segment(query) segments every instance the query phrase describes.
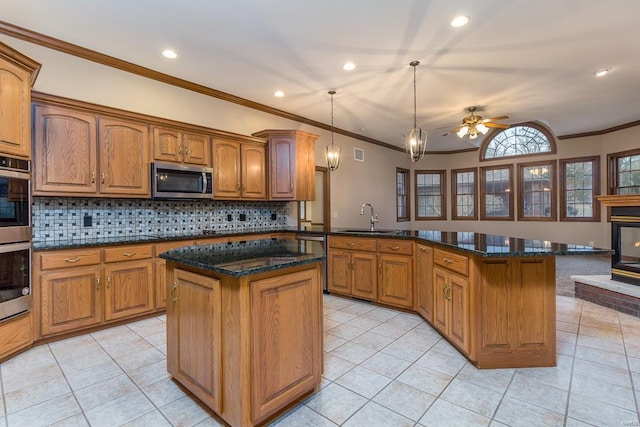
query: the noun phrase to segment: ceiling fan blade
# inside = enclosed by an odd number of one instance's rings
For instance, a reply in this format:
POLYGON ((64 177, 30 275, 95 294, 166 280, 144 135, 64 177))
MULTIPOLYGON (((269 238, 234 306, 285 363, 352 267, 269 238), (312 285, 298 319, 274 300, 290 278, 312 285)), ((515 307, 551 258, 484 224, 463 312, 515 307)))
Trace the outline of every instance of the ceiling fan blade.
POLYGON ((501 120, 505 120, 509 118, 509 116, 503 115, 505 116, 501 116, 485 119, 483 119, 483 123, 484 121, 485 123, 490 121, 501 120))
POLYGON ((491 122, 487 122, 483 124, 486 125, 484 126, 491 128, 495 128, 506 129, 510 127, 510 125, 508 124, 495 123, 491 122))

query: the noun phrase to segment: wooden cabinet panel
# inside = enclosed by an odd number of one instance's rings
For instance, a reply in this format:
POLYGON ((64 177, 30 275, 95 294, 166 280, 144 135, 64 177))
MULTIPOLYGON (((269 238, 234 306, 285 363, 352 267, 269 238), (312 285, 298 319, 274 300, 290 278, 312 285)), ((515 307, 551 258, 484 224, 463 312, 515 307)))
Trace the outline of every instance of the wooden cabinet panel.
POLYGON ((293 200, 295 196, 294 188, 295 176, 295 143, 291 137, 278 137, 270 139, 270 165, 271 169, 270 178, 270 199, 288 199, 293 200))
POLYGON ((459 346, 461 350, 468 354, 470 350, 470 311, 469 288, 469 283, 467 279, 450 273, 449 278, 449 287, 448 295, 450 306, 450 325, 449 336, 453 342, 459 346))
POLYGON ((435 248, 433 257, 434 259, 434 264, 442 266, 461 274, 467 276, 469 275, 469 258, 466 256, 435 248))
POLYGON ((224 198, 233 199, 241 197, 241 163, 240 143, 229 140, 214 140, 213 145, 214 183, 214 198, 224 198))
POLYGON ((31 74, 27 71, 7 61, 0 57, 0 153, 22 157, 29 158, 31 154, 30 125, 30 92, 31 86, 30 82, 31 74))
POLYGON ((511 263, 506 259, 496 259, 483 262, 483 277, 479 292, 480 300, 480 312, 482 328, 480 340, 482 349, 505 349, 510 346, 511 336, 509 317, 510 319, 512 309, 510 301, 510 271, 511 263))
POLYGON ((266 150, 264 144, 242 144, 241 151, 242 177, 242 197, 246 199, 266 199, 266 150))
POLYGON ((351 237, 333 236, 329 236, 329 247, 334 248, 346 249, 353 250, 364 251, 377 252, 377 244, 376 239, 368 238, 351 237))
POLYGON ((221 341, 221 307, 220 284, 218 280, 202 276, 184 270, 174 269, 174 277, 175 289, 171 292, 175 297, 175 302, 170 302, 170 325, 167 326, 176 333, 167 335, 176 342, 168 342, 167 366, 170 374, 186 386, 215 411, 220 412, 222 379, 220 373, 221 341))
POLYGON ((434 302, 433 313, 434 327, 444 334, 448 335, 449 315, 449 305, 446 298, 447 272, 435 266, 434 271, 434 302))
POLYGON ((64 108, 44 105, 34 105, 34 164, 38 166, 33 168, 34 182, 34 195, 43 194, 54 192, 95 194, 98 188, 97 179, 97 151, 96 116, 64 108))
POLYGON ((40 301, 41 335, 44 336, 73 330, 98 324, 102 321, 101 298, 101 267, 91 267, 77 268, 48 272, 43 272, 40 276, 40 301))
POLYGON ((184 163, 207 166, 211 166, 211 142, 209 136, 205 134, 203 134, 188 132, 190 133, 184 133, 182 137, 184 154, 183 159, 184 163))
POLYGON ((413 261, 411 256, 384 254, 378 255, 379 270, 380 275, 378 300, 391 305, 409 308, 413 308, 414 303, 413 298, 413 261))
POLYGON ((433 277, 433 248, 426 245, 416 244, 415 269, 416 310, 422 317, 430 323, 433 323, 434 288, 433 277))
POLYGON ((153 310, 153 265, 152 260, 144 260, 140 261, 131 261, 119 263, 106 264, 104 268, 105 280, 105 320, 111 320, 123 318, 153 310))
POLYGON ((20 350, 31 346, 33 342, 33 322, 32 313, 28 312, 11 319, 0 322, 0 360, 20 350))
POLYGON ((166 260, 162 259, 155 259, 154 262, 154 303, 155 309, 161 309, 166 308, 167 302, 167 292, 166 269, 166 260))
POLYGON ((204 134, 189 132, 182 132, 178 130, 158 127, 153 127, 153 158, 157 161, 164 161, 176 163, 182 163, 209 166, 211 165, 210 152, 210 139, 208 135, 204 134))
POLYGON ((70 250, 38 253, 37 255, 40 259, 41 270, 45 270, 93 265, 100 264, 101 260, 100 249, 78 249, 76 250, 70 250))
POLYGON ((182 161, 182 144, 180 132, 174 130, 154 127, 153 132, 153 154, 155 160, 174 162, 178 163, 182 161))
POLYGON ((142 124, 116 119, 100 118, 99 123, 100 179, 100 193, 127 195, 138 195, 150 197, 150 180, 148 126, 142 124))
POLYGON ((104 257, 104 262, 107 263, 136 260, 151 258, 153 255, 153 247, 152 243, 147 245, 132 245, 111 247, 103 249, 104 257))
POLYGON ((377 257, 375 253, 359 252, 353 252, 351 255, 350 267, 351 265, 351 295, 369 300, 376 300, 378 297, 378 290, 377 257))
POLYGON ((347 251, 335 250, 330 250, 328 253, 328 288, 329 292, 333 292, 350 295, 352 290, 351 285, 352 281, 351 276, 351 253, 347 251))
POLYGON ((251 300, 251 310, 252 386, 252 411, 254 423, 258 423, 313 387, 320 381, 322 362, 320 311, 321 285, 317 270, 305 270, 265 279, 250 282, 251 300))
POLYGON ((413 255, 413 241, 407 240, 380 239, 378 240, 378 251, 382 253, 398 254, 405 255, 413 255))

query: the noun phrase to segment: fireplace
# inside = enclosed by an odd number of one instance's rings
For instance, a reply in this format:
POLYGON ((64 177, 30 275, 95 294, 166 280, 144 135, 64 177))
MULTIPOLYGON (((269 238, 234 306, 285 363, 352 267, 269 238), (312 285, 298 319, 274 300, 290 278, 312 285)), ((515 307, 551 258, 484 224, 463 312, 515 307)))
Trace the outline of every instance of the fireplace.
POLYGON ((612 279, 623 282, 640 286, 640 207, 634 206, 613 206, 611 214, 612 240, 612 249, 616 250, 612 257, 612 279))

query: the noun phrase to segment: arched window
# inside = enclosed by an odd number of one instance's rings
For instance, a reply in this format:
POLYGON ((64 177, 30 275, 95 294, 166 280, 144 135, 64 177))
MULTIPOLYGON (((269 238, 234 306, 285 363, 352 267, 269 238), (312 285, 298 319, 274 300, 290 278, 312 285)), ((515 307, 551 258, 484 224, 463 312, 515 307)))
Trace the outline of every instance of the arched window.
POLYGON ((483 144, 481 151, 481 160, 490 160, 502 158, 515 157, 547 153, 551 154, 556 152, 554 137, 548 129, 535 123, 526 123, 515 125, 492 134, 487 139, 483 144))

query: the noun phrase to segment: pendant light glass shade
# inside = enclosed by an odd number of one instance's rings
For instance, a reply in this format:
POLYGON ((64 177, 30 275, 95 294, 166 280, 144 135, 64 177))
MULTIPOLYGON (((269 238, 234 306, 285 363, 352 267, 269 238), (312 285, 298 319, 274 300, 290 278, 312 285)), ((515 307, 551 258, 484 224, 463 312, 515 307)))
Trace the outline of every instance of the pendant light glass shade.
POLYGON ((331 95, 331 144, 326 146, 325 151, 325 156, 327 167, 330 171, 334 171, 338 169, 340 161, 341 153, 341 148, 334 144, 334 134, 333 130, 334 126, 333 113, 334 110, 333 105, 333 97, 337 91, 331 91, 327 92, 331 95))
POLYGON ((405 149, 411 161, 416 162, 422 159, 426 153, 427 145, 427 131, 417 127, 417 116, 416 109, 417 111, 416 92, 416 68, 420 62, 418 61, 412 61, 409 65, 413 67, 413 83, 414 105, 414 121, 413 128, 406 132, 404 134, 405 149))

